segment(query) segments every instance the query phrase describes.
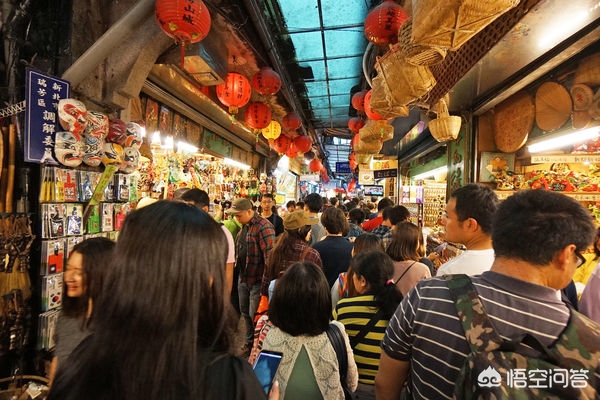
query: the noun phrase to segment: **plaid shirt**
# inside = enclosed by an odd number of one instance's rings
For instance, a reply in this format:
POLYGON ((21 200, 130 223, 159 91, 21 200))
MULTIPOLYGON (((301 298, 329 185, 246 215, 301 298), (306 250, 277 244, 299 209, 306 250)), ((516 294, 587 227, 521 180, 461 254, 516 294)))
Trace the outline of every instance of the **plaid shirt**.
POLYGON ((245 283, 252 284, 262 283, 265 266, 275 241, 275 232, 272 224, 267 220, 255 213, 254 217, 248 222, 247 227, 248 230, 246 238, 247 248, 246 265, 240 267, 240 280, 245 283))

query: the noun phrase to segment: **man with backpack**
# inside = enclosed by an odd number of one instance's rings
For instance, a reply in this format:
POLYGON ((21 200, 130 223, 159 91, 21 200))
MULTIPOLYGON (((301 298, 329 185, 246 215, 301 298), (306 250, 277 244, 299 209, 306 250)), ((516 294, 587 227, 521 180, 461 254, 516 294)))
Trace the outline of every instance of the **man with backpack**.
POLYGON ((600 388, 600 326, 570 308, 560 297, 560 290, 568 284, 575 270, 584 260, 581 254, 594 239, 595 229, 590 213, 575 200, 562 194, 541 190, 525 190, 516 193, 501 203, 493 221, 492 236, 495 259, 491 269, 478 276, 450 275, 422 281, 406 295, 391 319, 383 340, 379 371, 375 381, 377 399, 397 399, 405 386, 407 398, 439 399, 456 397, 462 399, 481 395, 487 398, 514 398, 517 392, 523 398, 595 398, 600 388))

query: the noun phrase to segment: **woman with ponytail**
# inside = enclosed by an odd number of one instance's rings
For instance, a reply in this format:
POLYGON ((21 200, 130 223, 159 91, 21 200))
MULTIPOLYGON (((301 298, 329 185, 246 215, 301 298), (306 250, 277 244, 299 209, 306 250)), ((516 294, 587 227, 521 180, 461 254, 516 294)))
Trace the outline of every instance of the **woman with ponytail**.
POLYGON ((355 399, 375 399, 374 379, 377 373, 381 351, 380 344, 389 321, 402 298, 400 292, 396 289, 393 281, 394 267, 392 259, 382 251, 375 250, 358 254, 353 257, 350 264, 350 274, 352 278, 356 296, 341 299, 333 310, 333 319, 343 323, 350 340, 359 374, 359 383, 355 395, 355 399))

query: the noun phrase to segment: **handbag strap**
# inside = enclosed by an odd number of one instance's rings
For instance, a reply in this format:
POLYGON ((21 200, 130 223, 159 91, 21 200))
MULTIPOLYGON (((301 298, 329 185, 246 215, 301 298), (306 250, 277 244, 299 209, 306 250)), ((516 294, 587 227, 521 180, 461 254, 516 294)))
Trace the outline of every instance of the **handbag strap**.
POLYGON ((331 343, 335 351, 338 363, 340 374, 340 379, 343 384, 346 380, 348 365, 347 352, 345 342, 341 332, 339 328, 334 324, 330 324, 326 332, 329 340, 331 343))
POLYGON ((397 285, 405 274, 409 271, 414 264, 416 264, 417 261, 415 261, 400 275, 401 276, 397 278, 395 282, 395 285, 397 285))
POLYGON ((379 320, 383 317, 383 312, 380 308, 371 318, 367 324, 362 328, 356 336, 350 338, 350 344, 352 349, 354 349, 379 320))

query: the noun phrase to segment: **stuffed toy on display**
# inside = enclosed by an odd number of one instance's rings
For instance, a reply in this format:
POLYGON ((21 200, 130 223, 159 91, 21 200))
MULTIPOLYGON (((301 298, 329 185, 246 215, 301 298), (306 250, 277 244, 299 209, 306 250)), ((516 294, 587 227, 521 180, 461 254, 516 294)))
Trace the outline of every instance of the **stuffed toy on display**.
POLYGON ((87 123, 86 114, 87 110, 85 105, 81 101, 69 98, 59 100, 58 107, 58 112, 59 122, 63 129, 70 131, 75 136, 80 139, 84 132, 87 123))
POLYGON ((83 146, 80 137, 76 137, 71 131, 67 131, 65 132, 56 132, 56 135, 54 147, 54 152, 57 160, 63 165, 70 167, 77 167, 82 163, 83 151, 83 146))

